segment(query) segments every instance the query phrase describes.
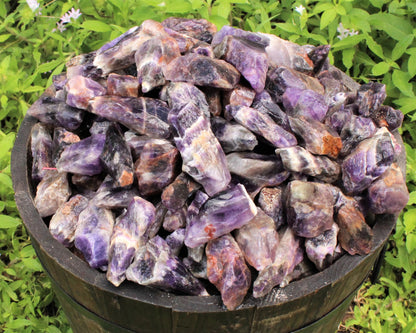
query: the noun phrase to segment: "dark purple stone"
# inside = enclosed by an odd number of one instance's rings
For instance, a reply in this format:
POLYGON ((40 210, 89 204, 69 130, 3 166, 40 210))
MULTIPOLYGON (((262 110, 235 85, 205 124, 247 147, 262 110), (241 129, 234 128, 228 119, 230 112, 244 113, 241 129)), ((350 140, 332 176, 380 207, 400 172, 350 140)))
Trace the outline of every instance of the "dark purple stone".
POLYGON ((184 206, 175 211, 169 210, 168 209, 164 217, 163 224, 163 229, 169 232, 173 232, 178 229, 183 228, 186 226, 186 220, 187 208, 188 207, 184 206))
POLYGON ((372 137, 376 133, 377 129, 374 123, 370 118, 359 116, 352 115, 350 119, 342 128, 340 135, 342 140, 342 144, 341 155, 344 156, 348 155, 362 140, 372 137))
POLYGON ((107 176, 102 183, 98 189, 93 199, 96 206, 98 207, 110 209, 126 208, 130 203, 133 198, 138 195, 138 190, 135 188, 124 187, 119 187, 116 182, 111 176, 107 176))
POLYGON ((247 31, 237 28, 225 25, 215 34, 213 39, 211 43, 212 47, 216 47, 217 45, 221 43, 226 36, 232 36, 241 37, 247 40, 260 46, 266 47, 269 43, 269 39, 266 34, 261 34, 247 31))
POLYGON ((166 242, 169 246, 172 253, 176 256, 178 256, 184 244, 184 239, 186 230, 184 229, 186 228, 178 228, 166 237, 166 242))
POLYGON ((187 174, 181 173, 172 183, 165 187, 162 193, 161 198, 163 205, 170 210, 177 210, 184 206, 189 197, 201 187, 198 183, 194 182, 187 174))
POLYGON ((52 168, 54 168, 55 164, 52 158, 53 149, 54 145, 50 134, 47 125, 41 123, 37 123, 32 127, 31 134, 31 140, 32 166, 32 179, 36 182, 40 182, 47 172, 52 168))
POLYGON ((67 147, 76 142, 79 142, 80 140, 79 136, 61 127, 56 127, 54 128, 53 137, 53 150, 52 154, 53 164, 55 165, 57 161, 58 161, 63 150, 67 147))
POLYGON ((374 110, 370 110, 370 116, 376 124, 380 127, 385 126, 391 131, 401 127, 404 118, 404 114, 399 110, 397 110, 389 106, 385 105, 381 105, 378 109, 374 110))
POLYGON ((337 105, 330 108, 324 120, 324 123, 328 126, 335 130, 336 132, 340 134, 342 129, 343 128, 345 124, 349 122, 352 116, 352 112, 351 108, 344 107, 344 104, 339 104, 341 105, 337 105))
POLYGON ((190 48, 189 52, 194 53, 201 55, 206 56, 213 58, 215 57, 213 49, 210 44, 207 43, 203 41, 198 41, 197 43, 190 48))
POLYGON ((384 101, 386 97, 386 86, 383 84, 375 82, 369 82, 369 83, 361 85, 357 92, 357 95, 355 103, 358 105, 358 110, 359 114, 365 116, 369 116, 372 110, 377 110, 381 105, 384 101))
POLYGON ((312 61, 313 65, 313 71, 314 75, 317 75, 323 68, 328 67, 328 56, 330 49, 331 45, 319 45, 321 46, 314 47, 308 54, 309 59, 312 61))
POLYGON ((191 37, 208 43, 211 43, 213 37, 217 31, 216 25, 204 19, 194 19, 184 18, 170 17, 162 21, 162 25, 166 28, 172 29, 177 32, 191 37))

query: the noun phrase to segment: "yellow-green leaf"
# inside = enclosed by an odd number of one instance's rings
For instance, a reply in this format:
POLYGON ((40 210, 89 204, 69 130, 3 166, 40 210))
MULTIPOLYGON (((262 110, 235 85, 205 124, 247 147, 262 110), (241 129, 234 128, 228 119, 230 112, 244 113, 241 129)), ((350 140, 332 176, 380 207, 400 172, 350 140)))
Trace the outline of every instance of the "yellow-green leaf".
POLYGON ((104 32, 111 31, 111 27, 107 24, 101 21, 95 20, 86 20, 88 21, 84 21, 81 25, 84 29, 93 31, 98 32, 104 32))
POLYGON ((379 76, 384 74, 389 71, 390 67, 386 62, 381 62, 372 67, 372 74, 376 76, 379 76))
POLYGON ((328 26, 329 24, 335 20, 337 13, 335 8, 333 7, 329 9, 324 11, 321 17, 320 26, 320 28, 321 30, 328 26))
POLYGON ((20 225, 21 221, 15 218, 11 217, 10 216, 1 214, 0 217, 0 229, 5 229, 14 228, 20 225))

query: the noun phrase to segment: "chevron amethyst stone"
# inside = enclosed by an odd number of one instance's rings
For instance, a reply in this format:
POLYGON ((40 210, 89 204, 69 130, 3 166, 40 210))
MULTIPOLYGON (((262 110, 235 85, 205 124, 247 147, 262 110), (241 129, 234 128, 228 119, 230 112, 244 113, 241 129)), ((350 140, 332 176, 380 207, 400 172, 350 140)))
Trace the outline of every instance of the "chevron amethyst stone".
POLYGON ((172 291, 190 295, 201 296, 208 296, 207 292, 198 279, 193 276, 179 258, 172 253, 170 248, 166 241, 159 236, 156 236, 149 240, 146 245, 138 249, 135 255, 133 263, 129 267, 126 272, 126 276, 128 280, 135 282, 139 284, 158 288, 167 291, 172 291))
POLYGON ((66 103, 71 106, 77 108, 86 110, 89 104, 89 101, 98 96, 106 95, 107 89, 97 82, 89 78, 84 77, 80 75, 78 75, 69 79, 66 84, 67 96, 66 103))
POLYGON ((161 22, 165 28, 169 28, 177 32, 208 43, 211 43, 213 37, 217 31, 216 25, 204 19, 196 19, 180 18, 170 17, 161 22))
POLYGON ((342 145, 341 154, 345 156, 349 154, 362 140, 369 138, 373 136, 377 130, 377 128, 374 123, 371 119, 366 117, 352 115, 349 121, 346 122, 342 128, 340 135, 342 140, 342 145))
POLYGON ((53 143, 52 138, 50 134, 46 125, 41 123, 37 123, 32 127, 31 134, 31 140, 32 166, 32 179, 36 182, 41 181, 44 176, 48 171, 48 169, 53 168, 54 164, 52 159, 53 147, 53 143))
POLYGON ((206 248, 207 262, 207 275, 210 282, 214 284, 221 294, 222 301, 228 310, 233 310, 241 304, 246 295, 251 283, 251 274, 249 269, 245 263, 244 257, 237 243, 230 234, 226 234, 221 237, 209 241, 206 248))
POLYGON ((139 91, 139 82, 136 77, 129 75, 121 75, 114 73, 110 73, 107 79, 107 91, 109 95, 117 95, 123 97, 138 97, 139 91))
POLYGON ((175 179, 172 183, 165 187, 161 195, 161 199, 164 206, 170 210, 174 211, 184 207, 185 204, 190 196, 200 188, 201 186, 190 178, 186 173, 181 173, 175 179))
POLYGON ((67 130, 61 127, 55 127, 53 134, 53 141, 52 160, 54 165, 56 165, 56 163, 59 159, 64 149, 74 143, 80 141, 80 137, 74 133, 67 130))

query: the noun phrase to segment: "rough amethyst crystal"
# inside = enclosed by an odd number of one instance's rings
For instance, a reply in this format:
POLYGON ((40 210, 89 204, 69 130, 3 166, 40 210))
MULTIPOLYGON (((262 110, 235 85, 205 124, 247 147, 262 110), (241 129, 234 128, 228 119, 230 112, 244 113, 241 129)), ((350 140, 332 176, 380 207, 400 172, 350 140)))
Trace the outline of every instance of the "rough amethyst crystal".
POLYGON ((166 242, 169 246, 172 253, 176 256, 178 256, 183 246, 184 242, 185 232, 186 232, 185 228, 178 228, 166 237, 166 242))
POLYGON ((266 47, 269 43, 268 37, 263 34, 256 33, 247 31, 237 28, 225 25, 215 34, 211 44, 214 48, 223 41, 226 36, 233 36, 240 37, 250 42, 258 44, 260 46, 266 47))
POLYGON ((83 196, 78 194, 69 199, 68 201, 61 205, 52 217, 49 224, 49 230, 54 238, 58 240, 62 244, 66 247, 71 247, 75 237, 75 232, 78 225, 78 221, 80 213, 87 207, 88 203, 88 199, 83 196))
POLYGON ((295 136, 278 125, 267 115, 253 108, 242 106, 237 106, 229 105, 226 109, 227 111, 237 122, 256 134, 260 135, 276 147, 286 147, 295 146, 297 143, 295 136))
POLYGON ((214 52, 217 58, 223 59, 234 66, 249 83, 256 92, 260 92, 264 90, 268 65, 268 60, 267 55, 263 47, 258 44, 249 41, 243 38, 229 35, 224 38, 221 43, 214 48, 214 52))
POLYGON ((342 146, 341 153, 343 156, 347 155, 363 140, 372 137, 376 133, 377 129, 374 123, 370 118, 359 116, 352 115, 349 121, 348 120, 342 128, 340 135, 342 140, 342 146))
POLYGON ((32 127, 31 134, 31 140, 32 166, 32 179, 36 182, 40 182, 47 172, 48 173, 49 169, 54 167, 54 164, 52 160, 53 147, 53 143, 52 138, 50 134, 46 125, 41 123, 37 123, 32 127))
POLYGON ((184 206, 175 211, 169 210, 167 210, 166 214, 165 214, 163 222, 163 229, 169 232, 173 232, 178 229, 183 228, 186 226, 186 218, 187 208, 188 207, 184 206))
POLYGON ((134 197, 130 203, 125 213, 118 217, 112 231, 109 250, 109 263, 106 275, 108 280, 116 286, 119 286, 125 279, 125 272, 130 265, 138 248, 139 248, 147 243, 149 227, 153 224, 155 217, 155 208, 151 203, 140 197, 134 197))
POLYGON ((156 236, 149 240, 146 245, 138 249, 135 255, 133 263, 129 267, 126 272, 127 279, 142 285, 154 287, 167 291, 171 291, 198 296, 207 296, 209 295, 198 279, 193 276, 184 265, 177 256, 172 253, 169 246, 160 236, 156 236))
POLYGON ((139 91, 139 83, 136 77, 129 75, 121 75, 114 73, 109 73, 107 80, 107 91, 109 95, 117 95, 123 97, 138 97, 139 91))
POLYGON ((195 192, 200 188, 200 185, 194 181, 185 173, 181 173, 172 183, 165 187, 161 195, 161 199, 164 206, 170 210, 174 211, 179 209, 184 206, 188 198, 195 192))
POLYGON ((126 208, 129 204, 133 198, 139 194, 136 188, 123 187, 119 187, 116 182, 111 176, 107 176, 101 184, 93 198, 95 205, 98 207, 111 209, 126 208))
POLYGON ((142 195, 147 196, 162 192, 163 189, 172 182, 179 173, 180 163, 179 151, 169 142, 165 140, 159 139, 145 144, 135 167, 135 171, 138 182, 139 190, 142 195))
POLYGON ((204 19, 194 19, 180 18, 170 17, 161 22, 165 28, 169 28, 179 33, 187 35, 191 37, 205 42, 210 43, 217 30, 216 26, 212 23, 204 19))
POLYGON ((386 89, 385 85, 380 83, 374 82, 369 82, 371 83, 364 84, 358 89, 355 103, 358 105, 358 113, 364 116, 369 116, 372 110, 377 110, 381 105, 384 101, 386 97, 386 89))
POLYGON ((201 87, 201 89, 205 95, 209 108, 210 116, 220 116, 222 113, 221 95, 221 91, 219 89, 211 87, 201 87))
POLYGON ((223 60, 210 58, 209 56, 205 56, 193 53, 190 53, 176 58, 168 64, 163 72, 166 79, 174 82, 183 81, 191 83, 200 86, 208 86, 225 89, 231 89, 235 87, 240 78, 240 74, 235 67, 223 60))
POLYGON ((257 209, 254 203, 247 193, 243 185, 239 184, 220 193, 206 201, 204 205, 200 208, 199 214, 192 219, 187 227, 185 239, 185 245, 192 248, 196 247, 205 243, 212 239, 217 238, 241 227, 252 219, 257 213, 257 209))
POLYGON ((245 225, 237 230, 235 233, 235 238, 248 264, 255 268, 259 272, 274 262, 279 242, 279 236, 275 228, 275 224, 272 218, 267 215, 259 208, 257 215, 245 225))
POLYGON ((90 101, 95 97, 104 95, 107 93, 107 89, 102 86, 97 82, 89 78, 78 75, 68 80, 66 84, 67 96, 66 103, 71 106, 77 108, 86 110, 90 101))
POLYGON ((53 141, 52 160, 54 165, 56 165, 56 163, 59 159, 64 149, 74 143, 80 141, 80 137, 72 132, 68 131, 65 129, 61 127, 55 127, 53 134, 53 141))
POLYGON ((167 117, 170 110, 163 101, 147 97, 143 97, 135 98, 131 97, 109 96, 99 96, 90 101, 89 107, 89 111, 97 115, 112 121, 116 121, 124 125, 128 128, 140 134, 144 134, 152 137, 161 138, 165 138, 169 137, 171 133, 169 124, 167 122, 167 117))
POLYGON ((260 192, 258 198, 258 206, 269 216, 273 219, 275 224, 275 228, 278 229, 284 224, 286 223, 286 219, 283 213, 284 204, 283 199, 283 189, 280 187, 264 187, 260 192))
POLYGON ((368 191, 368 199, 370 207, 370 211, 377 214, 395 214, 400 212, 406 205, 409 199, 409 194, 404 177, 400 169, 396 163, 393 163, 382 175, 369 186, 368 191))
POLYGON ((227 234, 219 238, 209 241, 206 248, 207 262, 207 275, 210 282, 220 291, 222 300, 228 310, 233 310, 241 304, 251 284, 251 274, 249 269, 245 263, 243 255, 237 243, 231 235, 227 234))
POLYGON ((92 200, 84 210, 83 210, 79 216, 77 230, 76 228, 74 244, 76 248, 81 251, 85 259, 92 268, 99 268, 104 271, 107 270, 109 255, 110 240, 114 224, 114 215, 111 210, 97 207, 92 200))
POLYGON ((244 86, 240 84, 236 84, 238 85, 233 89, 224 93, 223 104, 226 105, 230 104, 233 105, 251 106, 256 95, 255 91, 252 89, 248 87, 244 86))
POLYGON ((68 180, 67 173, 63 172, 59 172, 56 170, 48 170, 38 185, 36 191, 36 195, 34 199, 34 203, 41 217, 45 217, 53 215, 57 211, 60 206, 66 202, 70 195, 71 191, 68 180))
POLYGON ((382 105, 377 109, 370 110, 370 116, 376 124, 380 127, 384 126, 388 128, 390 132, 393 131, 401 126, 404 118, 404 114, 399 110, 397 110, 391 107, 386 105, 382 105))
POLYGON ((331 229, 332 225, 334 221, 333 216, 333 207, 335 203, 335 199, 330 185, 321 183, 298 181, 296 180, 289 183, 286 189, 286 206, 287 222, 295 234, 301 237, 309 238, 316 237, 325 231, 331 229))

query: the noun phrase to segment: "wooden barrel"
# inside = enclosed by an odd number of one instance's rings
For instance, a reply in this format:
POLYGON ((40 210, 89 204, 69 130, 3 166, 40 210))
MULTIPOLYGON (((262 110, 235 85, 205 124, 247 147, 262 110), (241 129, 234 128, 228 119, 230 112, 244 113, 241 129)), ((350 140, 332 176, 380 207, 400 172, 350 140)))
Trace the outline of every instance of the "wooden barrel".
MULTIPOLYGON (((52 237, 47 226, 38 213, 33 203, 34 191, 30 177, 30 130, 37 120, 27 116, 20 127, 12 154, 12 175, 17 206, 40 261, 51 279, 53 287, 75 333, 80 332, 105 332, 194 333, 237 332, 241 333, 300 332, 335 332, 353 296, 370 273, 386 241, 394 228, 397 216, 391 215, 377 215, 373 229, 374 235, 374 244, 370 254, 363 256, 344 255, 328 268, 321 272, 291 283, 283 288, 276 288, 268 295, 258 300, 248 295, 240 307, 233 311, 227 311, 223 305, 219 296, 198 297, 194 296, 181 296, 145 287, 126 281, 118 289, 107 281, 105 274, 89 267, 87 263, 76 256, 52 237)), ((403 152, 402 165, 405 158, 403 152)))

